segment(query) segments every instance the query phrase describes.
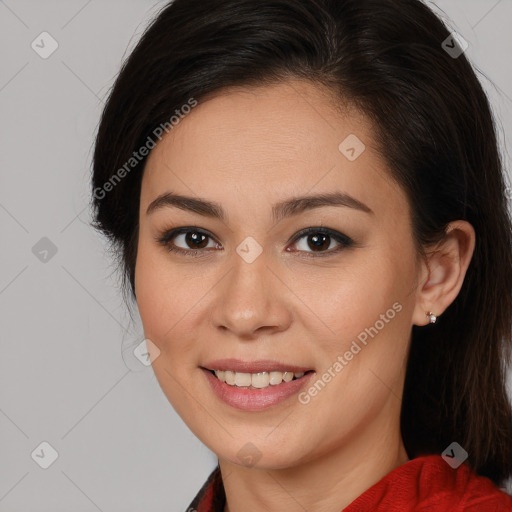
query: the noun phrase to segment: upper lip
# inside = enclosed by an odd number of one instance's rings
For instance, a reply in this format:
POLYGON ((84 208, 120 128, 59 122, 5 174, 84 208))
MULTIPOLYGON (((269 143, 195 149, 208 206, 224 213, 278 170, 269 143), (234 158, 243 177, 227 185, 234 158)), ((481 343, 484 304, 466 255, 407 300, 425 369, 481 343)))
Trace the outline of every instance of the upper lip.
POLYGON ((306 372, 313 369, 312 368, 271 360, 265 360, 245 361, 229 358, 231 359, 221 359, 207 362, 202 367, 211 370, 228 370, 243 373, 254 373, 276 371, 284 372, 287 371, 291 371, 295 373, 306 372))

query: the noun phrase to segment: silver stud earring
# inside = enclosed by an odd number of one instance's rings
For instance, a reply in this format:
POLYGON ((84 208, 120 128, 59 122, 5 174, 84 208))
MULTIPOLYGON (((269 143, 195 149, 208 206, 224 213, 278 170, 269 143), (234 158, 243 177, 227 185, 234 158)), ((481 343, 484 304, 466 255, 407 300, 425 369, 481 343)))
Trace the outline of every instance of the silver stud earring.
POLYGON ((426 313, 426 314, 429 318, 430 319, 430 323, 433 324, 436 322, 437 318, 437 316, 431 312, 426 313))

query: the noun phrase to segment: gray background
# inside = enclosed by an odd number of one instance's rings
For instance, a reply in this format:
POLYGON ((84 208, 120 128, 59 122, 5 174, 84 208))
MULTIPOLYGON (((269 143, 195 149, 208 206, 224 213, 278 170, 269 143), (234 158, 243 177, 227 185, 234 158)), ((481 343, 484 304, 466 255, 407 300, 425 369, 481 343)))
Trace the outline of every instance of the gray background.
MULTIPOLYGON (((120 292, 113 262, 105 252, 106 244, 89 226, 89 181, 93 139, 104 100, 122 61, 163 2, 136 0, 8 0, 0 2, 0 44, 2 59, 0 70, 0 181, 0 309, 2 332, 0 381, 0 512, 65 511, 184 511, 216 463, 215 456, 192 435, 165 398, 150 367, 143 366, 132 354, 132 347, 143 339, 140 321, 131 326, 120 292), (46 440, 59 454, 49 469, 42 469, 30 455, 46 440), (30 45, 45 30, 58 42, 58 49, 45 60, 30 45)), ((466 54, 482 73, 481 78, 493 104, 498 119, 503 147, 509 146, 512 130, 512 30, 512 0, 446 0, 437 2, 469 44, 466 54)), ((505 151, 505 164, 510 170, 510 158, 505 151)))

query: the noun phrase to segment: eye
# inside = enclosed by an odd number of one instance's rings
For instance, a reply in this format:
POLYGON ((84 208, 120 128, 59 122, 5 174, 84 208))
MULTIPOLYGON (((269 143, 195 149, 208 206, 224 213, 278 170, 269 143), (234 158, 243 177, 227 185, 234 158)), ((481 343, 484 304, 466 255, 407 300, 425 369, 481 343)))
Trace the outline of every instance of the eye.
MULTIPOLYGON (((157 238, 157 241, 166 247, 169 252, 175 252, 193 256, 199 256, 202 249, 208 248, 207 238, 213 239, 209 234, 195 227, 184 227, 166 231, 161 237, 157 238), (185 247, 179 247, 180 244, 185 247)), ((214 244, 212 248, 218 248, 219 244, 214 244)))
MULTIPOLYGON (((292 240, 292 245, 304 239, 298 250, 285 249, 289 252, 295 252, 304 253, 303 257, 318 257, 329 256, 355 244, 353 240, 347 236, 339 232, 323 227, 310 227, 299 231, 292 240), (337 242, 338 246, 333 249, 331 246, 333 241, 337 242)), ((195 227, 191 226, 168 230, 161 236, 156 238, 156 241, 164 246, 168 251, 190 256, 196 257, 204 255, 203 249, 220 249, 222 245, 215 243, 212 236, 206 232, 195 227)))
POLYGON ((352 239, 341 233, 327 228, 311 227, 300 231, 293 239, 293 243, 305 239, 299 246, 299 252, 303 252, 305 257, 319 257, 328 256, 337 253, 346 248, 350 247, 355 244, 352 239), (333 241, 337 242, 338 246, 330 250, 325 250, 330 248, 333 241), (307 251, 310 247, 313 251, 307 251))

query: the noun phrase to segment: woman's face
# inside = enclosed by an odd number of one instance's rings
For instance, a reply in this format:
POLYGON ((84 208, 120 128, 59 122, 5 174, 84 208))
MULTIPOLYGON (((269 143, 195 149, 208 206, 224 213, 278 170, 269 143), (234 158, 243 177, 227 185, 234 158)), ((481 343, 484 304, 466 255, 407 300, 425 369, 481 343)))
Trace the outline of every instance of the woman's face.
POLYGON ((360 456, 399 437, 399 413, 411 326, 420 313, 415 285, 420 272, 411 232, 410 213, 405 194, 389 177, 384 160, 374 148, 372 127, 366 118, 351 110, 342 115, 326 92, 310 83, 294 81, 271 86, 230 90, 199 103, 161 141, 150 154, 143 177, 140 202, 140 226, 135 281, 137 301, 146 336, 160 351, 152 366, 164 394, 195 435, 223 460, 265 468, 292 467, 336 450, 360 456), (158 241, 175 228, 189 229, 158 241), (160 200, 147 212, 149 205, 166 193, 169 200, 160 200), (191 198, 179 203, 172 195, 191 198), (215 376, 210 369, 226 372, 215 376))

